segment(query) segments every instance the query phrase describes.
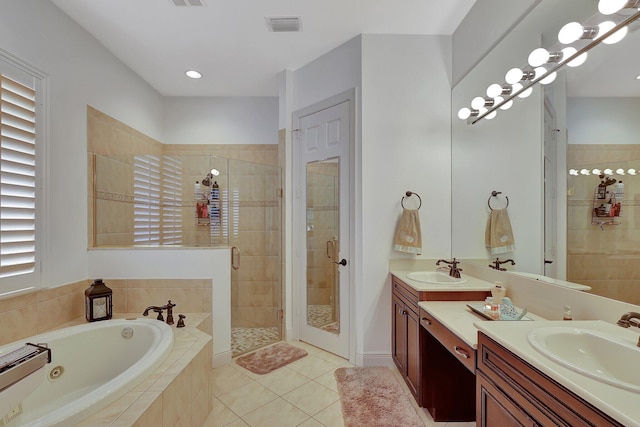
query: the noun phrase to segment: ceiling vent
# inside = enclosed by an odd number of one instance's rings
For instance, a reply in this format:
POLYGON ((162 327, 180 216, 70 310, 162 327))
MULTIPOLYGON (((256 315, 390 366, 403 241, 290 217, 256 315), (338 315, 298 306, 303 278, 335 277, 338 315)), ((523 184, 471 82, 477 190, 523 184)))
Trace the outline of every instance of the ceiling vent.
POLYGON ((176 6, 182 7, 185 6, 205 6, 204 0, 171 0, 172 3, 176 6))
POLYGON ((289 16, 285 17, 265 17, 268 29, 271 32, 296 32, 301 31, 302 24, 301 23, 301 17, 297 16, 289 16))

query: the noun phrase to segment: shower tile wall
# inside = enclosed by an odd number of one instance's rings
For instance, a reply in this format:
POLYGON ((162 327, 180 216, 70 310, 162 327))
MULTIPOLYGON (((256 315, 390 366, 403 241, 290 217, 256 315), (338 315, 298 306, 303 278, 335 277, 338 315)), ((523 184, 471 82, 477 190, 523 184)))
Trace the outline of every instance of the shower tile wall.
MULTIPOLYGON (((575 193, 568 198, 567 279, 592 286, 592 293, 640 305, 640 292, 638 292, 640 252, 640 176, 621 176, 614 175, 614 179, 623 180, 625 194, 622 202, 621 217, 613 219, 621 223, 617 225, 604 225, 604 232, 598 224, 592 224, 592 216, 595 189, 600 182, 598 175, 568 177, 568 188, 575 193)), ((604 144, 593 145, 573 144, 568 146, 567 159, 568 168, 587 169, 622 168, 626 170, 630 168, 639 169, 640 145, 626 145, 604 144)))

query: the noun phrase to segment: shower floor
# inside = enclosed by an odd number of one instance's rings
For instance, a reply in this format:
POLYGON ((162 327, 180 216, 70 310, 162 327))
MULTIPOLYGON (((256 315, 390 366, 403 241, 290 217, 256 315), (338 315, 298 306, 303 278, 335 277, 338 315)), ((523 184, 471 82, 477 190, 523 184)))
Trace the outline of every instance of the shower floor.
POLYGON ((332 333, 337 334, 339 333, 339 323, 334 320, 332 307, 329 305, 308 305, 308 318, 307 322, 310 326, 325 330, 332 333))
POLYGON ((280 340, 280 335, 277 327, 256 327, 252 328, 248 327, 231 327, 231 344, 232 358, 242 354, 278 341, 280 340))

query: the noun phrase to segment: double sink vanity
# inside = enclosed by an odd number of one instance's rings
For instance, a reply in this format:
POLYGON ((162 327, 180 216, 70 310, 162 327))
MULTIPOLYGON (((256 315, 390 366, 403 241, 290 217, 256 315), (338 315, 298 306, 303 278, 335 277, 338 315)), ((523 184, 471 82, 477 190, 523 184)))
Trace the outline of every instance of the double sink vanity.
MULTIPOLYGON (((485 271, 465 265, 460 278, 451 277, 431 262, 418 265, 392 261, 390 266, 392 283, 392 351, 393 359, 418 404, 429 411, 435 421, 476 421, 479 426, 529 425, 534 426, 559 425, 582 426, 640 426, 640 363, 639 330, 635 328, 626 329, 604 320, 584 320, 562 321, 562 312, 552 316, 542 302, 547 298, 552 306, 569 295, 563 287, 540 283, 530 278, 500 277, 499 272, 485 271), (469 308, 483 302, 498 279, 505 282, 507 294, 520 311, 527 305, 528 312, 521 321, 491 321, 469 308)), ((577 298, 601 298, 585 294, 577 298)))

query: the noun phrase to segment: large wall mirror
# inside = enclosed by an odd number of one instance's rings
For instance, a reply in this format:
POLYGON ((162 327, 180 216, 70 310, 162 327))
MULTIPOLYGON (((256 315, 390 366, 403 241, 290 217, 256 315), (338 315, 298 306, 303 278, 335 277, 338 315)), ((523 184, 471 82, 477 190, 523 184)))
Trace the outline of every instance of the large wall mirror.
POLYGON ((453 90, 452 256, 487 265, 497 257, 484 246, 485 225, 489 214, 488 202, 501 207, 509 197, 509 214, 515 237, 515 251, 498 255, 501 259, 512 258, 517 262, 509 270, 589 285, 592 293, 640 305, 640 293, 636 288, 640 270, 637 266, 640 258, 640 226, 635 212, 640 185, 640 126, 637 115, 640 110, 640 64, 635 53, 640 39, 640 21, 632 24, 625 39, 615 45, 601 45, 591 51, 583 66, 563 70, 553 84, 536 89, 528 99, 518 100, 511 110, 499 112, 495 119, 470 126, 457 118, 457 111, 475 96, 482 95, 490 83, 502 83, 505 71, 512 67, 525 65, 528 54, 536 47, 553 45, 559 29, 569 21, 584 22, 597 12, 598 0, 542 0, 453 90), (609 180, 623 181, 624 196, 615 198, 616 184, 609 184, 605 200, 598 200, 596 190, 606 169, 609 180), (620 216, 598 217, 595 208, 620 202, 620 216), (491 191, 502 192, 492 199, 491 191))

